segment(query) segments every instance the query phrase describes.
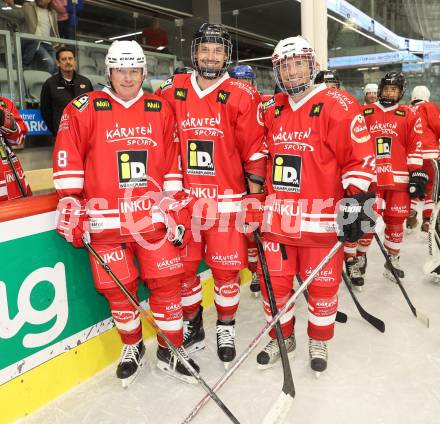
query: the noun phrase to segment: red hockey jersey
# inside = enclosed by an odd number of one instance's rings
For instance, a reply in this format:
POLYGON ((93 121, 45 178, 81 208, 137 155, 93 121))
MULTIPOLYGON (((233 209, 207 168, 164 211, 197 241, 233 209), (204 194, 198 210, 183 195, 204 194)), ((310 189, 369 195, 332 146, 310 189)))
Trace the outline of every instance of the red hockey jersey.
POLYGON ((421 168, 423 164, 422 153, 422 127, 421 120, 407 106, 397 105, 385 108, 377 102, 363 107, 363 113, 372 138, 375 150, 377 181, 378 188, 389 190, 408 191, 409 171, 421 168))
POLYGON ((171 191, 182 190, 182 174, 178 167, 179 145, 176 137, 174 116, 168 103, 156 96, 140 92, 135 99, 125 102, 115 97, 109 89, 85 94, 75 99, 67 106, 61 119, 53 156, 55 187, 61 197, 72 195, 77 195, 88 200, 87 207, 92 240, 98 243, 131 241, 140 237, 147 240, 157 238, 158 234, 164 231, 163 219, 157 208, 157 201, 162 190, 171 191))
POLYGON ((265 177, 267 149, 264 142, 264 128, 260 95, 253 86, 243 81, 230 78, 227 73, 214 85, 204 90, 199 89, 196 79, 196 73, 175 75, 161 85, 160 95, 170 102, 175 112, 178 126, 184 175, 184 190, 199 199, 204 198, 210 199, 215 208, 209 212, 210 217, 218 216, 219 213, 231 213, 240 211, 242 195, 246 194, 245 173, 265 177))
POLYGON ((26 182, 24 173, 21 165, 13 150, 7 145, 19 145, 23 143, 27 132, 27 129, 17 109, 12 101, 4 97, 0 97, 0 107, 10 112, 14 117, 17 127, 15 131, 2 130, 0 135, 7 142, 6 151, 0 143, 0 201, 18 198, 22 196, 19 186, 15 180, 14 174, 7 159, 7 153, 8 153, 16 170, 23 187, 27 191, 27 195, 31 194, 30 188, 26 182))
POLYGON ((267 238, 290 245, 307 246, 332 246, 336 241, 336 204, 344 195, 344 190, 352 185, 361 191, 367 191, 374 176, 373 148, 360 107, 355 99, 345 91, 327 88, 324 84, 320 84, 297 104, 287 94, 279 93, 265 105, 265 120, 268 131, 267 140, 269 151, 269 164, 266 178, 268 195, 266 202, 265 222, 263 226, 267 238))
POLYGON ((437 159, 439 155, 440 121, 440 108, 435 103, 431 102, 422 101, 410 107, 421 118, 423 131, 422 142, 422 149, 423 159, 437 159))

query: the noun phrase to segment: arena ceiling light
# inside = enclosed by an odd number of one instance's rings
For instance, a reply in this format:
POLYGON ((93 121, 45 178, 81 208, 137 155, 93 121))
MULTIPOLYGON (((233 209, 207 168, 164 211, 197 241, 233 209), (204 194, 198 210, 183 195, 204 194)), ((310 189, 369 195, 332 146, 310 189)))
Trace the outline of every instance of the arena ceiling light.
POLYGON ((382 42, 376 38, 373 37, 361 31, 355 27, 351 24, 341 20, 329 14, 327 14, 328 17, 334 20, 343 25, 350 30, 351 30, 373 41, 378 44, 379 44, 392 51, 399 51, 399 49, 394 48, 387 44, 382 42))
POLYGON ((264 60, 271 59, 271 56, 265 56, 267 57, 262 57, 252 58, 248 59, 238 60, 238 63, 250 62, 264 60))
POLYGON ((112 37, 107 38, 110 40, 114 40, 128 37, 138 35, 142 33, 142 31, 137 31, 139 32, 135 32, 121 35, 112 37))

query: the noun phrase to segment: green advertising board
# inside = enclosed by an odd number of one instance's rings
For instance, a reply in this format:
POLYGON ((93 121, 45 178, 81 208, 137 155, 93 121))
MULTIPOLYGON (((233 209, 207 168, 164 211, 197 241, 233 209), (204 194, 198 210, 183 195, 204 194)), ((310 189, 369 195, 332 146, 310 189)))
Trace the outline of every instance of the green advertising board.
MULTIPOLYGON (((75 249, 52 229, 48 229, 54 221, 54 212, 23 218, 5 223, 0 223, 0 253, 3 265, 0 269, 0 342, 1 346, 0 365, 0 385, 17 376, 109 329, 113 326, 107 300, 95 291, 91 274, 88 256, 85 249, 75 249), (13 232, 8 235, 2 232, 20 225, 20 237, 14 238, 13 232), (47 220, 47 224, 41 233, 35 226, 42 219, 47 220), (26 227, 30 231, 22 231, 26 227)), ((140 284, 140 297, 146 299, 146 289, 140 284)))

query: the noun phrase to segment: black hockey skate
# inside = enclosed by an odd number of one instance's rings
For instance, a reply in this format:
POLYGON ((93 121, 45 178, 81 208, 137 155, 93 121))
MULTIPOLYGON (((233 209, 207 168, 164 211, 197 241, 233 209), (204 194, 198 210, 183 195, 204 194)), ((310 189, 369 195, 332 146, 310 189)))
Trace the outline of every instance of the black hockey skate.
MULTIPOLYGON (((395 272, 399 279, 403 279, 405 276, 404 271, 401 266, 399 262, 399 256, 395 255, 389 255, 390 260, 391 264, 394 269, 395 272)), ((387 261, 384 266, 385 268, 384 272, 384 276, 393 282, 397 283, 393 273, 387 261)))
POLYGON ((132 383, 137 376, 140 371, 140 368, 144 365, 145 361, 144 354, 145 356, 145 347, 142 339, 138 344, 132 345, 124 345, 121 355, 120 361, 117 367, 116 375, 121 381, 122 387, 126 388, 132 383))
MULTIPOLYGON (((263 349, 263 350, 258 353, 257 358, 257 368, 262 370, 273 367, 280 360, 281 356, 279 347, 277 339, 272 339, 263 349)), ((289 358, 293 358, 296 347, 296 342, 294 333, 292 335, 284 340, 289 358)))
POLYGON ((327 367, 328 355, 327 343, 324 341, 320 341, 309 338, 309 348, 310 364, 313 371, 315 371, 317 377, 319 377, 320 373, 326 370, 327 367))
MULTIPOLYGON (((157 353, 156 355, 158 360, 157 367, 168 375, 182 381, 193 384, 197 384, 197 380, 192 375, 183 364, 175 353, 168 348, 158 346, 157 353)), ((177 349, 182 355, 191 365, 195 370, 198 373, 200 370, 199 366, 190 358, 185 350, 181 347, 177 349)))
POLYGON ((203 326, 203 319, 202 315, 203 311, 203 307, 200 306, 199 310, 195 318, 191 320, 184 319, 183 323, 184 327, 183 347, 184 347, 188 354, 190 354, 205 348, 205 334, 203 326))
POLYGON ((357 257, 359 270, 362 276, 365 277, 366 270, 368 262, 367 259, 367 255, 365 254, 363 255, 358 255, 357 257))
POLYGON ((423 218, 423 221, 421 227, 421 232, 427 234, 429 230, 430 220, 430 218, 423 218))
POLYGON ((260 280, 258 275, 255 271, 253 274, 252 272, 252 279, 250 285, 250 290, 257 298, 259 295, 261 290, 260 287, 260 280))
POLYGON ((411 234, 418 224, 417 215, 417 211, 413 209, 410 209, 410 212, 408 217, 406 221, 406 232, 407 234, 411 234))
POLYGON ((354 286, 360 291, 361 291, 364 284, 364 278, 360 270, 360 266, 359 259, 357 256, 356 258, 352 258, 349 260, 345 261, 346 269, 346 271, 348 275, 353 286, 354 286))
POLYGON ((217 320, 216 328, 217 338, 217 352, 219 359, 223 362, 226 369, 228 368, 230 362, 233 361, 236 355, 235 342, 234 344, 235 336, 235 320, 229 321, 223 321, 217 320))

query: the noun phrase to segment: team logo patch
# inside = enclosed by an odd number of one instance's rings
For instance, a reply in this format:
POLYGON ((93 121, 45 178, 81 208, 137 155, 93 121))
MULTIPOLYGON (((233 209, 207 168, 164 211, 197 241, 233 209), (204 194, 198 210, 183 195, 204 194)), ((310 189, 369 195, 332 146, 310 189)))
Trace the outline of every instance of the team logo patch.
POLYGON ((216 101, 222 103, 222 104, 226 104, 231 93, 226 91, 220 90, 218 93, 216 101))
POLYGON ((275 155, 273 162, 272 179, 274 189, 279 191, 300 192, 302 159, 300 156, 288 155, 275 155))
POLYGON ((357 143, 362 143, 366 142, 370 140, 370 135, 368 131, 364 117, 362 114, 357 114, 352 120, 350 126, 351 138, 357 143))
POLYGON ((187 99, 187 94, 188 90, 185 88, 176 88, 174 92, 174 98, 178 100, 183 100, 183 101, 187 99))
POLYGON ((312 107, 309 114, 310 117, 316 117, 320 116, 321 110, 322 112, 323 104, 324 103, 320 103, 312 105, 312 107))
POLYGON ((5 108, 7 107, 5 101, 1 99, 0 100, 0 107, 5 108))
POLYGON ((89 97, 88 95, 84 95, 77 98, 72 101, 72 105, 79 111, 82 112, 87 106, 89 102, 89 97))
POLYGON ((214 160, 214 145, 213 141, 201 140, 188 140, 187 149, 187 174, 200 175, 208 175, 213 176, 215 175, 214 160))
POLYGON ((144 105, 144 110, 147 111, 159 112, 160 111, 162 106, 162 102, 159 100, 145 100, 144 105))
POLYGON ((391 137, 377 137, 376 140, 376 157, 379 158, 387 158, 391 157, 391 153, 392 139, 391 137))
POLYGON ((363 112, 364 116, 366 116, 374 114, 374 108, 367 108, 363 110, 363 112))
POLYGON ((112 110, 112 106, 109 100, 105 98, 98 98, 93 100, 94 108, 96 111, 111 110, 112 110))
POLYGON ((169 88, 173 85, 174 76, 173 76, 161 83, 160 88, 160 90, 164 91, 165 90, 169 88))
POLYGON ((404 117, 406 116, 406 112, 402 110, 398 109, 395 111, 395 115, 404 117))
POLYGON ((117 151, 117 161, 119 180, 119 188, 140 187, 147 187, 147 169, 148 151, 144 150, 129 150, 125 151, 117 151))
POLYGON ((282 106, 275 106, 275 108, 274 117, 277 118, 281 115, 282 109, 283 111, 284 106, 280 105, 282 106))
POLYGON ((263 110, 265 111, 271 106, 275 104, 275 99, 276 98, 272 97, 270 99, 264 102, 263 103, 263 110))

